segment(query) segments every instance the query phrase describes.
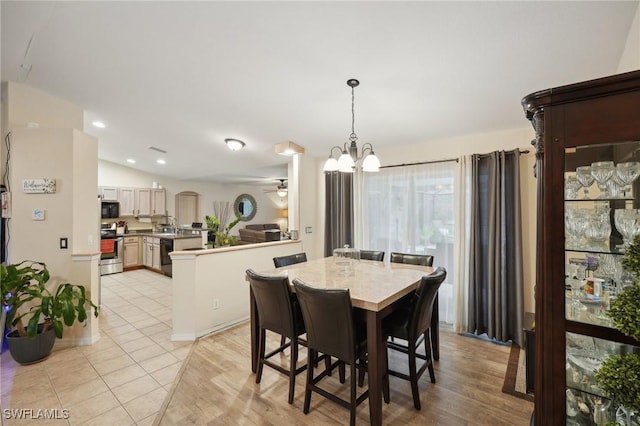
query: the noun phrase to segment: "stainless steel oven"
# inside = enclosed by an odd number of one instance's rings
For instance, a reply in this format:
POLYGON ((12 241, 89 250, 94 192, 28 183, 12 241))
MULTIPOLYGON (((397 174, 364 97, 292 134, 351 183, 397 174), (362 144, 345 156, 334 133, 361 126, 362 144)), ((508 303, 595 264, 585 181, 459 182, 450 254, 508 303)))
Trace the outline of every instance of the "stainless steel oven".
POLYGON ((103 275, 123 272, 124 240, 122 236, 117 236, 115 230, 105 229, 101 229, 101 249, 100 274, 103 275))

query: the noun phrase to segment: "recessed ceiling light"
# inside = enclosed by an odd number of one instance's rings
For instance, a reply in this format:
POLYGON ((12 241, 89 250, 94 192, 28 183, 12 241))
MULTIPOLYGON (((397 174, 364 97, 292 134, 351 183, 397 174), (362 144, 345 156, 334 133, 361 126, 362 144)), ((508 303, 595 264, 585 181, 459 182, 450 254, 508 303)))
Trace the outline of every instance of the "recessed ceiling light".
POLYGON ((107 127, 106 126, 103 122, 99 121, 93 121, 92 124, 95 127, 103 129, 107 127))
POLYGON ((245 146, 245 144, 242 140, 227 138, 229 139, 225 139, 225 142, 230 150, 235 151, 237 151, 241 149, 245 146))
POLYGON ((136 160, 130 158, 126 160, 128 163, 135 164, 136 162, 136 160))
POLYGON ((163 159, 159 159, 158 158, 157 163, 162 165, 166 164, 166 161, 163 159))

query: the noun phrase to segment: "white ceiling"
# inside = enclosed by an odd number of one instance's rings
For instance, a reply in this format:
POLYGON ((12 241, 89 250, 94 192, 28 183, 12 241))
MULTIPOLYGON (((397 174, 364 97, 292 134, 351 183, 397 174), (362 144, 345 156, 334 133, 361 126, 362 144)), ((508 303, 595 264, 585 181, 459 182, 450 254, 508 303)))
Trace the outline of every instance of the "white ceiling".
POLYGON ((1 80, 22 82, 85 108, 85 131, 99 137, 99 158, 125 165, 126 158, 136 158, 136 169, 175 178, 232 181, 284 177, 283 158, 273 153, 275 144, 289 139, 305 147, 308 155, 327 157, 331 146, 345 143, 351 130, 351 94, 345 80, 356 77, 361 83, 355 91, 355 128, 360 143, 371 142, 373 146, 410 144, 434 139, 527 125, 519 102, 523 96, 538 90, 615 73, 638 2, 532 2, 152 2, 51 2, 1 1, 1 80), (222 140, 235 137, 247 142, 244 150, 230 153, 222 140), (150 145, 166 150, 166 165, 159 166, 150 145), (98 119, 108 126, 100 131, 89 124, 98 119), (32 66, 28 74, 19 69, 32 66))

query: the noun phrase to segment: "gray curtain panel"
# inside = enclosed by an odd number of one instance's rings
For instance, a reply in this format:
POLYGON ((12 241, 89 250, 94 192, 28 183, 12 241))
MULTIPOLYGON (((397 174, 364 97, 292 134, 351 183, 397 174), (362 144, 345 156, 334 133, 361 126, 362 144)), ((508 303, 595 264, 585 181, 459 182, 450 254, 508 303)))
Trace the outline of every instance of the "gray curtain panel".
POLYGON ((325 256, 331 256, 333 253, 333 249, 342 247, 346 244, 353 248, 354 235, 353 228, 354 219, 353 182, 353 173, 343 173, 335 171, 336 172, 325 172, 325 256))
POLYGON ((520 153, 517 149, 513 151, 498 151, 482 155, 472 155, 471 224, 471 247, 468 330, 479 335, 487 333, 488 337, 504 342, 511 340, 522 346, 524 298, 520 182, 519 160, 520 153))

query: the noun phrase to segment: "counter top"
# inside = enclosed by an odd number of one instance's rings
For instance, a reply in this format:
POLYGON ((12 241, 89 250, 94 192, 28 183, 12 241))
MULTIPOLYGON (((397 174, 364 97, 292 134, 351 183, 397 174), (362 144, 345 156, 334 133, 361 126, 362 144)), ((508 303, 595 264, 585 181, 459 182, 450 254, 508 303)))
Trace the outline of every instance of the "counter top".
POLYGON ((184 234, 186 235, 180 234, 165 233, 147 232, 136 232, 132 233, 127 233, 123 236, 142 236, 147 237, 164 238, 176 240, 179 239, 189 239, 196 238, 200 239, 202 235, 184 234))

